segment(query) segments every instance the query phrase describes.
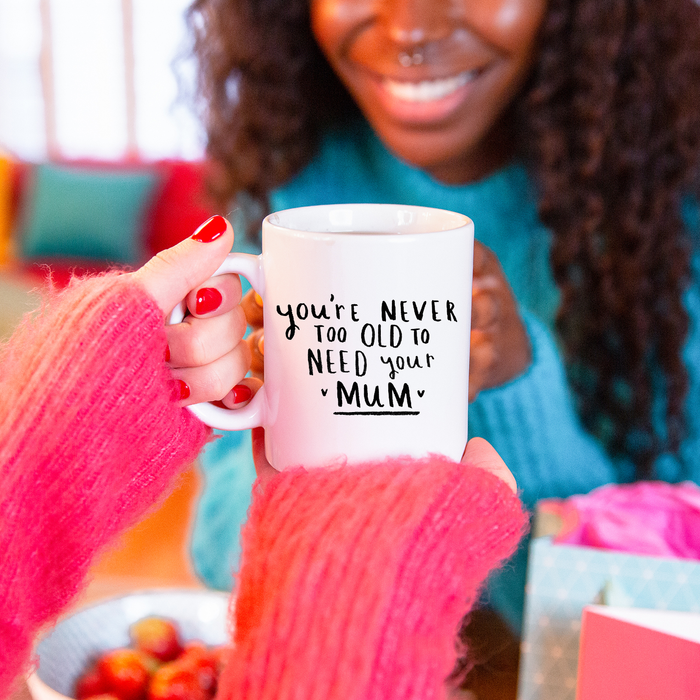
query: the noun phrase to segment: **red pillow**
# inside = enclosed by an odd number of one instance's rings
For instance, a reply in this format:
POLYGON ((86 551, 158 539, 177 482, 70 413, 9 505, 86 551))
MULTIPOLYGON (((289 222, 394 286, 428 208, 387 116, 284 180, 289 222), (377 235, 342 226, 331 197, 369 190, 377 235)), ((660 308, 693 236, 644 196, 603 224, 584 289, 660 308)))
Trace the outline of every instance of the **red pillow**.
MULTIPOLYGON (((207 168, 207 163, 174 160, 149 163, 129 160, 105 163, 88 161, 75 161, 83 165, 98 165, 116 169, 142 166, 157 171, 160 180, 153 194, 143 221, 144 248, 149 256, 174 245, 191 235, 197 227, 216 212, 214 204, 206 191, 205 181, 207 168)), ((107 263, 66 258, 22 264, 25 272, 44 281, 50 276, 57 287, 65 286, 73 274, 90 274, 114 267, 107 263)), ((11 207, 15 219, 19 208, 22 195, 27 185, 33 165, 22 163, 12 170, 12 182, 11 207)))
POLYGON ((161 161, 157 165, 162 171, 161 185, 144 223, 145 247, 152 254, 173 246, 191 235, 202 223, 216 212, 213 202, 207 194, 205 182, 207 167, 205 162, 173 161, 161 161))

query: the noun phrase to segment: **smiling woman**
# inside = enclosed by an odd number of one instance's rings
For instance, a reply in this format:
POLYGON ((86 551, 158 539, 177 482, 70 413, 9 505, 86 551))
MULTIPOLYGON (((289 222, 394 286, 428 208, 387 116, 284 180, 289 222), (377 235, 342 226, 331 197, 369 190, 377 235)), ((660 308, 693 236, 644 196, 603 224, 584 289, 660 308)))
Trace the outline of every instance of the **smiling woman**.
POLYGON ((513 0, 489 2, 456 2, 439 0, 429 3, 407 3, 402 0, 379 2, 375 0, 312 0, 311 19, 315 37, 330 64, 384 144, 403 159, 425 170, 443 182, 461 184, 481 177, 508 160, 512 154, 512 140, 504 123, 508 107, 524 84, 534 59, 537 33, 542 22, 546 5, 545 0, 513 0))

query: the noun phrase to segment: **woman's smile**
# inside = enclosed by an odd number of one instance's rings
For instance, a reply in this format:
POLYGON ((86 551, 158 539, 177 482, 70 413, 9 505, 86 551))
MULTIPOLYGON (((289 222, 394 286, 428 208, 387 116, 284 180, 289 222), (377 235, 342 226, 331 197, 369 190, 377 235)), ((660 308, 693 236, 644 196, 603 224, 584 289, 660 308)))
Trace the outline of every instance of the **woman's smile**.
POLYGON ((382 81, 383 88, 392 96, 398 100, 413 103, 424 103, 440 101, 456 93, 461 88, 474 80, 477 75, 476 71, 465 71, 455 76, 441 79, 425 80, 418 82, 411 82, 394 80, 387 78, 382 81))
POLYGON ((425 126, 436 125, 450 117, 468 98, 479 72, 475 70, 466 70, 447 77, 436 78, 410 79, 382 76, 367 72, 367 80, 372 83, 366 89, 374 91, 376 100, 389 119, 408 125, 412 124, 425 126))

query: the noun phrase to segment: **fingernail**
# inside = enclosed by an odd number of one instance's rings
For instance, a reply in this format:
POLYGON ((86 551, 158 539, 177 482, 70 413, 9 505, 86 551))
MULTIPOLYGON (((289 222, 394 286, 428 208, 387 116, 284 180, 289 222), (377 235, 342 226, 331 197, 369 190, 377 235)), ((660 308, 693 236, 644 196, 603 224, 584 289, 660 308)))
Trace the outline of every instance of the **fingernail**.
POLYGON ((168 345, 166 345, 165 352, 165 361, 166 363, 170 361, 170 350, 168 345))
POLYGON ((221 236, 226 230, 226 221, 221 215, 215 215, 202 224, 191 237, 191 238, 200 242, 212 242, 221 236))
POLYGON ((217 288, 202 288, 197 293, 195 310, 198 315, 203 315, 211 312, 217 309, 222 304, 222 295, 217 288))
POLYGON ((258 349, 260 353, 260 354, 264 355, 264 335, 262 335, 259 340, 257 344, 258 349))
POLYGON ((261 307, 263 306, 263 301, 261 296, 256 292, 254 294, 254 299, 257 305, 261 307))
POLYGON ((250 399, 252 394, 251 389, 246 385, 240 384, 233 387, 233 394, 234 404, 242 403, 250 399))
POLYGON ((175 396, 176 400, 184 400, 189 398, 191 392, 189 387, 187 383, 180 379, 176 379, 175 382, 175 396))

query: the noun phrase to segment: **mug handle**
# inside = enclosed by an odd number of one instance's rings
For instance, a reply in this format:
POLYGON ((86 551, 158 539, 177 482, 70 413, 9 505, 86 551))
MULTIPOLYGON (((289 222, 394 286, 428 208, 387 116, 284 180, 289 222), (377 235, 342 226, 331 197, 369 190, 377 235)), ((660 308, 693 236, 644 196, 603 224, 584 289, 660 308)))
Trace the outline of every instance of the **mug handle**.
MULTIPOLYGON (((215 406, 210 403, 194 404, 186 407, 203 422, 213 428, 224 430, 243 430, 263 425, 265 412, 264 385, 259 390, 248 405, 239 409, 228 409, 215 406)), ((222 264, 211 277, 229 273, 241 274, 248 279, 255 291, 262 297, 264 296, 264 278, 262 266, 262 255, 254 255, 242 253, 230 253, 222 264)), ((172 311, 168 320, 169 326, 183 321, 187 308, 184 299, 172 311)))

